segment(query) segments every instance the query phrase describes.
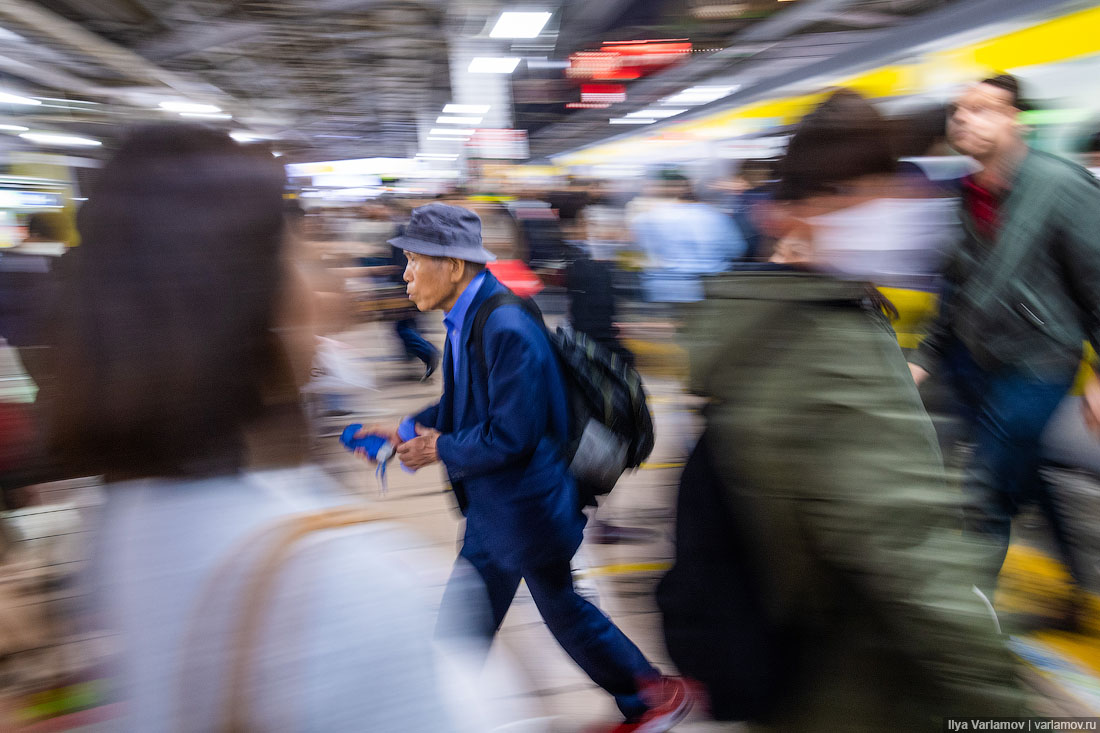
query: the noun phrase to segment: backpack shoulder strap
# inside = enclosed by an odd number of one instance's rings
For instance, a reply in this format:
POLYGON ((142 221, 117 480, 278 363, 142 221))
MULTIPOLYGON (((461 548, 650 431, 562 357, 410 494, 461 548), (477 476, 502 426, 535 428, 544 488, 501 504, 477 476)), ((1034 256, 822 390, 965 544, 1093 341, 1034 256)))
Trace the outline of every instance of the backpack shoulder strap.
MULTIPOLYGON (((366 507, 352 505, 293 515, 277 520, 254 533, 241 543, 240 548, 254 547, 257 542, 266 545, 248 569, 244 588, 241 592, 236 609, 236 617, 231 623, 232 643, 225 651, 228 663, 227 678, 220 705, 218 731, 222 733, 239 733, 250 729, 250 704, 247 687, 265 613, 270 607, 274 590, 282 570, 302 541, 311 535, 330 530, 371 523, 385 518, 366 507)), ((204 589, 197 608, 201 612, 209 603, 213 595, 225 592, 226 577, 239 562, 240 553, 233 551, 222 565, 218 567, 204 589)), ((184 648, 185 659, 199 629, 196 618, 187 633, 188 644, 184 648)), ((185 662, 184 683, 189 681, 185 662)))
POLYGON ((545 330, 545 324, 542 313, 536 304, 530 299, 521 297, 510 291, 504 291, 491 296, 482 303, 475 316, 471 329, 471 341, 477 345, 477 351, 483 368, 488 371, 484 348, 484 329, 490 315, 498 308, 505 305, 518 305, 524 310, 545 330))

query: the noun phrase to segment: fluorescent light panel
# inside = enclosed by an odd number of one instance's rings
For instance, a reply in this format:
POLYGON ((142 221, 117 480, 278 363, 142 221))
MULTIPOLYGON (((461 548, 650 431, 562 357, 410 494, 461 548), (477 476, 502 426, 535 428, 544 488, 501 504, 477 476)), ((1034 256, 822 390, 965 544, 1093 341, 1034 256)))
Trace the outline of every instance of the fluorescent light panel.
POLYGON ((71 99, 57 98, 51 98, 43 97, 39 99, 46 101, 64 102, 73 104, 94 105, 100 105, 100 103, 96 102, 87 101, 71 99))
POLYGON ((645 109, 626 114, 627 118, 647 118, 662 119, 680 114, 687 111, 686 109, 645 109))
POLYGON ((536 38, 553 15, 549 12, 519 12, 509 11, 502 12, 496 24, 490 33, 491 38, 536 38))
POLYGON ((212 105, 187 102, 169 101, 159 103, 160 108, 167 111, 181 113, 212 114, 218 113, 222 111, 219 107, 212 105))
POLYGON ((29 128, 24 126, 7 124, 0 124, 0 130, 5 131, 20 132, 24 132, 29 130, 29 128))
POLYGON ((518 65, 520 61, 520 57, 475 57, 470 63, 468 70, 469 73, 485 73, 508 74, 512 73, 518 65))
POLYGON ((570 67, 570 62, 566 60, 553 60, 528 58, 527 65, 529 69, 566 69, 570 67))
POLYGON ((439 116, 436 121, 436 124, 456 124, 475 125, 481 123, 483 118, 479 116, 439 116))
POLYGON ((616 118, 609 119, 609 124, 635 124, 639 125, 646 124, 651 124, 657 121, 652 118, 628 117, 616 118))
POLYGON ((271 139, 272 136, 244 131, 233 131, 228 134, 231 138, 240 143, 245 143, 271 139))
POLYGON ((42 104, 40 101, 12 93, 0 91, 0 103, 30 106, 38 106, 42 104))
POLYGON ((179 113, 181 117, 186 118, 213 119, 229 120, 234 117, 228 113, 179 113))
POLYGON ((457 104, 448 104, 442 109, 443 114, 456 114, 460 115, 465 114, 480 115, 484 115, 491 109, 491 105, 457 104))
POLYGON ((686 89, 676 94, 661 100, 662 105, 680 105, 693 106, 708 103, 727 96, 737 90, 739 86, 735 85, 725 86, 713 86, 701 85, 686 89))
POLYGON ((24 132, 19 136, 30 141, 48 145, 69 146, 94 147, 102 145, 101 141, 70 135, 50 133, 24 132))
POLYGON ((473 128, 433 128, 428 132, 429 136, 454 137, 460 136, 465 137, 470 137, 477 131, 473 128))

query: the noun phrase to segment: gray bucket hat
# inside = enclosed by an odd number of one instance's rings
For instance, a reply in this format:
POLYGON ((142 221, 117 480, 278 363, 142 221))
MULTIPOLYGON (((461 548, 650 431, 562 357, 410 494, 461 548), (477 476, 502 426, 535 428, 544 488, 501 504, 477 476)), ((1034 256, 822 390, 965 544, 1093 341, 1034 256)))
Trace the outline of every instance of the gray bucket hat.
POLYGON ((480 217, 474 212, 464 208, 436 203, 432 203, 413 210, 404 234, 388 241, 391 245, 410 252, 434 257, 449 257, 476 263, 487 263, 496 260, 495 256, 483 247, 482 242, 480 217))

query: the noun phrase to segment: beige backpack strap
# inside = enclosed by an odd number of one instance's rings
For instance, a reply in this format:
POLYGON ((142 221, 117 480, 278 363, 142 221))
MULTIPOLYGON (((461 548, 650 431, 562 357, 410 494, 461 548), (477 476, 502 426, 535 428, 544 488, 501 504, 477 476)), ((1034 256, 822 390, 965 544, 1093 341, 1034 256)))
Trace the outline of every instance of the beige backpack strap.
POLYGON ((279 528, 283 535, 275 541, 261 560, 244 590, 243 600, 239 610, 231 653, 232 657, 221 730, 227 733, 246 733, 249 729, 249 699, 246 688, 263 615, 270 604, 270 597, 282 569, 300 541, 313 533, 377 521, 380 517, 367 509, 358 507, 344 507, 296 517, 279 528))
MULTIPOLYGON (((348 506, 300 514, 278 520, 249 535, 238 547, 243 551, 262 543, 265 548, 246 573, 245 587, 239 594, 240 601, 235 607, 236 618, 231 622, 232 640, 227 651, 229 665, 219 723, 214 729, 226 733, 243 733, 250 730, 247 684, 265 610, 270 606, 270 598, 281 571, 300 541, 317 532, 347 527, 380 520, 385 518, 365 507, 348 506)), ((187 731, 188 686, 199 672, 194 660, 189 665, 186 660, 198 646, 202 614, 218 593, 226 592, 227 578, 235 570, 240 570, 240 552, 230 552, 214 573, 195 606, 195 619, 184 638, 183 657, 183 693, 177 715, 180 730, 187 731)))

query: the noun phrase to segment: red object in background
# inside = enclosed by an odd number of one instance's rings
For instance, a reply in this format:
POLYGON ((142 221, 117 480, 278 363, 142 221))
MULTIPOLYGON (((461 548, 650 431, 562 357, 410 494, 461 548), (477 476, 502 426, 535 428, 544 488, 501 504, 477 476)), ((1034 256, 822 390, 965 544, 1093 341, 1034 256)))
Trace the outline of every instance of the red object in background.
POLYGON ((0 402, 0 471, 13 471, 22 467, 32 454, 35 427, 30 406, 22 403, 0 402))
POLYGON ((587 103, 618 103, 626 101, 627 96, 625 84, 581 84, 581 101, 587 103))
POLYGON ((522 297, 531 297, 545 289, 542 282, 521 260, 498 260, 487 265, 490 272, 501 282, 518 295, 522 297))
POLYGON ((566 73, 567 77, 579 79, 610 80, 633 80, 651 74, 686 58, 691 53, 693 45, 685 39, 674 40, 605 42, 598 51, 582 51, 570 55, 570 66, 566 73))

